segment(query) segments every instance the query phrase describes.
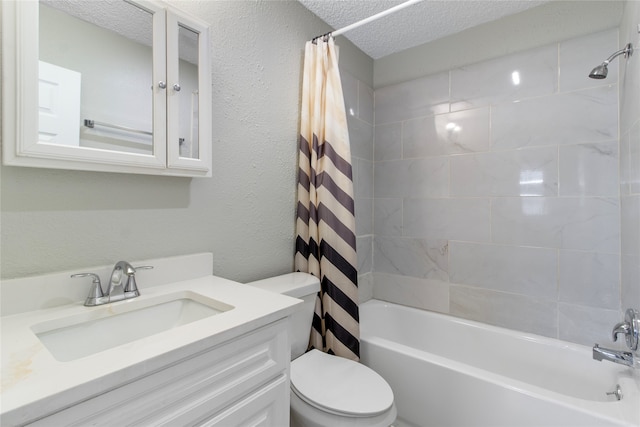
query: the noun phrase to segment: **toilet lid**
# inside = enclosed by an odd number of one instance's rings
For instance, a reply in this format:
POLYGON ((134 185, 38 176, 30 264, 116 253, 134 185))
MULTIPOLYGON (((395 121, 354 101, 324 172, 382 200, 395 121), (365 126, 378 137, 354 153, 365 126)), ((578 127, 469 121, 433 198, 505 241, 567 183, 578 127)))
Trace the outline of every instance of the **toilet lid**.
POLYGON ((328 412, 354 417, 371 416, 377 415, 385 412, 392 406, 394 397, 391 388, 381 376, 369 368, 357 362, 340 357, 330 355, 314 349, 299 357, 291 363, 291 378, 292 390, 303 400, 311 405, 328 412))

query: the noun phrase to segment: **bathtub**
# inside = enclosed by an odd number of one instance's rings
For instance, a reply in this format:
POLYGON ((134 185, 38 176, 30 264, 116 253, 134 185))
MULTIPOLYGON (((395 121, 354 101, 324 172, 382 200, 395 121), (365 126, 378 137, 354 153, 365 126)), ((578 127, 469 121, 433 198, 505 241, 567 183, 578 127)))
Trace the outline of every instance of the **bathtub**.
POLYGON ((466 426, 510 427, 531 426, 640 426, 639 371, 609 362, 593 361, 590 347, 510 330, 371 299, 360 306, 361 338, 361 361, 382 375, 393 389, 398 411, 398 425, 427 427, 466 426), (624 396, 618 401, 615 396, 605 394, 616 389, 618 383, 624 396))

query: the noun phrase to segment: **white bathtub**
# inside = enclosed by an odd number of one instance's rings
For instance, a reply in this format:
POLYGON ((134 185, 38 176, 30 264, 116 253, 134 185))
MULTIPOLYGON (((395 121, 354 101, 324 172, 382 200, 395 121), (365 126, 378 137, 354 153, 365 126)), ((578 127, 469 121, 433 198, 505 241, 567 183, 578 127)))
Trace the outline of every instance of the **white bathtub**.
MULTIPOLYGON (((469 426, 511 427, 530 426, 640 426, 640 407, 639 376, 636 370, 612 363, 593 361, 590 347, 510 330, 375 300, 360 305, 362 362, 382 375, 389 383, 394 391, 400 424, 424 427, 469 426), (624 395, 620 401, 606 393, 615 389, 618 383, 624 395)), ((610 343, 600 343, 604 348, 610 343)))

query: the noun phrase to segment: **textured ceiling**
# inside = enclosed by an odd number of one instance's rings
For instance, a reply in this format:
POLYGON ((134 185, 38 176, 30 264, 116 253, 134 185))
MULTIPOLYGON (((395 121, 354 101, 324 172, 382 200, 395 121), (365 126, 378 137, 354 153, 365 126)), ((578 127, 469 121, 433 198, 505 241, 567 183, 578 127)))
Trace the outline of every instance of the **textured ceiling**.
MULTIPOLYGON (((128 1, 114 0, 40 0, 40 3, 46 5, 82 20, 116 33, 136 42, 148 46, 152 46, 152 30, 153 18, 152 13, 128 1)), ((198 65, 197 34, 181 26, 178 33, 179 43, 179 58, 198 65)))
MULTIPOLYGON (((456 33, 483 23, 492 21, 548 2, 549 0, 424 0, 404 9, 348 32, 343 35, 372 58, 376 59, 456 33)), ((390 8, 405 1, 403 0, 297 0, 304 6, 329 25, 336 30, 390 8)))

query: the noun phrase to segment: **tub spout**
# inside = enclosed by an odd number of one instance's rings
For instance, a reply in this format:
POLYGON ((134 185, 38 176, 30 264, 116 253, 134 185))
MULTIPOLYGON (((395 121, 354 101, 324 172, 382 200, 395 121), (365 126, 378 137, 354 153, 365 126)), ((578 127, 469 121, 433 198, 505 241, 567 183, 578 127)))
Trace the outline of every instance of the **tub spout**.
POLYGON ((634 365, 634 358, 632 353, 630 352, 619 351, 610 349, 602 348, 596 343, 593 348, 593 359, 600 361, 605 360, 620 364, 631 367, 635 366, 634 365))

